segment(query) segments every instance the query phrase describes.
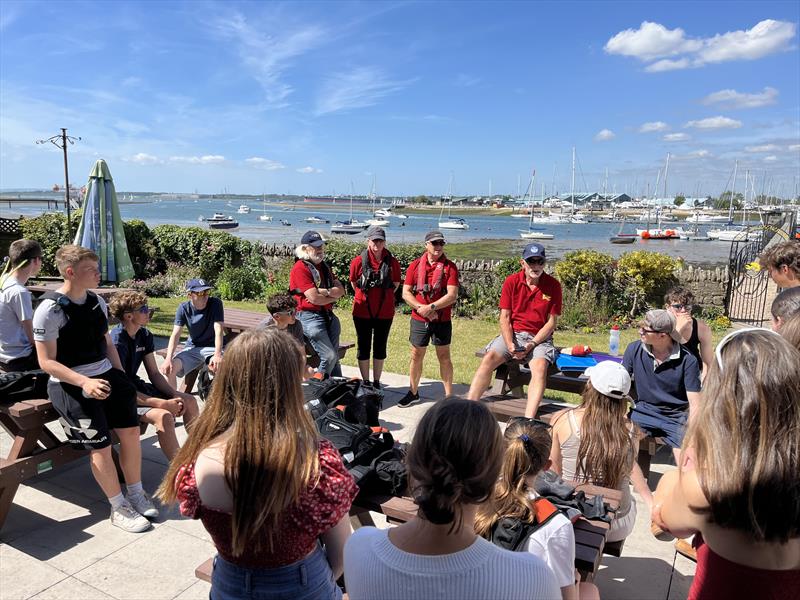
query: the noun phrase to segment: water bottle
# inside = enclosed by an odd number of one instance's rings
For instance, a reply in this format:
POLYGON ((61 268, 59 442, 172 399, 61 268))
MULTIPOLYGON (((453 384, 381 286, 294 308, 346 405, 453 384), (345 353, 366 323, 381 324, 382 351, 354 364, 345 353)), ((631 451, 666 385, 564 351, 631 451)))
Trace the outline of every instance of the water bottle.
POLYGON ((610 329, 609 344, 609 354, 616 357, 619 353, 620 337, 620 331, 619 326, 615 325, 610 329))

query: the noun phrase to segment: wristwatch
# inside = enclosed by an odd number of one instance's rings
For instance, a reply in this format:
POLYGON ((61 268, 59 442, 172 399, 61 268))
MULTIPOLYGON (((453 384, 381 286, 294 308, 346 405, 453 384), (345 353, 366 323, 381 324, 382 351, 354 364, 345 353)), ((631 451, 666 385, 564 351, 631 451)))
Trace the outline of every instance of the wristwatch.
POLYGON ((436 310, 436 305, 433 303, 431 303, 431 310, 436 310))

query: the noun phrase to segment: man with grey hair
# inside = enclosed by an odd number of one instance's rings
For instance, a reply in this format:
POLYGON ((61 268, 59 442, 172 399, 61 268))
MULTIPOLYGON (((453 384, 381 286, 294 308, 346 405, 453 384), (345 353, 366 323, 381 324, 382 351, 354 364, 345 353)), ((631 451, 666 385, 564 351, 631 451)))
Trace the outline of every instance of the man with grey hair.
POLYGON ((637 397, 630 419, 648 436, 662 438, 672 448, 677 462, 686 424, 693 408, 699 401, 701 388, 698 361, 680 344, 681 336, 675 331, 676 317, 666 310, 658 309, 647 312, 639 327, 640 340, 628 345, 625 351, 622 364, 634 379, 637 397))

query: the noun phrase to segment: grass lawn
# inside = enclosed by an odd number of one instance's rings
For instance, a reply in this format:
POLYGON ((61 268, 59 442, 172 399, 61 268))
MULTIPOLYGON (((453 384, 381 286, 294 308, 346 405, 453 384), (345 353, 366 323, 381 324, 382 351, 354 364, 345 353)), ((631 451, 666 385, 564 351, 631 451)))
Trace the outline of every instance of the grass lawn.
MULTIPOLYGON (((481 360, 473 354, 500 333, 497 321, 493 320, 456 318, 453 322, 453 343, 450 348, 454 369, 454 382, 469 384, 481 360)), ((409 316, 397 313, 389 338, 387 357, 384 369, 388 372, 407 374, 409 365, 409 316)), ((155 335, 169 336, 177 307, 184 298, 149 298, 148 305, 158 308, 149 327, 155 335)), ((608 346, 608 331, 590 334, 571 331, 556 331, 555 341, 558 346, 572 346, 578 344, 586 344, 597 350, 606 350, 608 346)), ((342 326, 341 341, 354 341, 356 336, 349 309, 336 310, 342 326)), ((432 346, 426 355, 423 372, 423 377, 439 379, 438 364, 432 346)), ((226 301, 224 306, 256 311, 265 311, 264 304, 255 302, 236 302, 226 301)), ((638 338, 638 331, 632 327, 621 332, 621 349, 638 338)), ((576 402, 578 395, 548 390, 545 397, 565 401, 576 402)), ((342 364, 357 366, 355 350, 350 350, 342 364)), ((714 343, 718 342, 725 332, 714 333, 714 343)))

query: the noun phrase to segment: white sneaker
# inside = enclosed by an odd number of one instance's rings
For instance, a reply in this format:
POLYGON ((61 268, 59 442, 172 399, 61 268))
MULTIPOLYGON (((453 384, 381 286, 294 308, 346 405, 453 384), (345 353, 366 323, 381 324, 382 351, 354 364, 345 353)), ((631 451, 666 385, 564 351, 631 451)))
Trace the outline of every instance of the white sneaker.
POLYGON ((115 509, 112 508, 110 517, 112 525, 116 526, 128 532, 137 533, 142 532, 150 528, 150 522, 133 508, 126 499, 121 506, 115 509))
POLYGON ((127 496, 127 499, 131 506, 140 514, 148 518, 157 518, 159 515, 159 511, 145 492, 141 494, 132 494, 127 496))

